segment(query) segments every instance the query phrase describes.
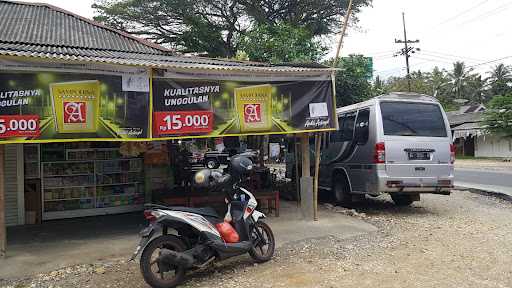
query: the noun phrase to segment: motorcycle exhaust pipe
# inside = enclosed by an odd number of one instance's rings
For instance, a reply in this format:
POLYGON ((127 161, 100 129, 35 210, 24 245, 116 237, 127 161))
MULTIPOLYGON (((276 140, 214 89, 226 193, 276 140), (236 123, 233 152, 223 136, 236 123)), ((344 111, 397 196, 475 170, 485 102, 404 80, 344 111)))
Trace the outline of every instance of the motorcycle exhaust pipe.
POLYGON ((159 257, 158 257, 157 261, 162 264, 172 266, 176 266, 183 267, 187 269, 192 267, 195 263, 195 259, 190 255, 181 252, 177 252, 172 250, 167 249, 163 249, 160 253, 159 257))

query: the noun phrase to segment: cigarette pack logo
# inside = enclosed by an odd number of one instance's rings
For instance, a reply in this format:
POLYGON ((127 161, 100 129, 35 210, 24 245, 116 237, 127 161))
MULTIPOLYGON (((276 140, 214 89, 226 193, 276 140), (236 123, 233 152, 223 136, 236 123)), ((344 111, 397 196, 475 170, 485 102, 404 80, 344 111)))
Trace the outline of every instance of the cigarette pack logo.
POLYGON ((64 114, 64 123, 86 123, 87 118, 86 107, 87 107, 86 102, 63 102, 64 114))
POLYGON ((244 104, 244 119, 245 123, 258 123, 262 122, 261 108, 261 104, 257 103, 259 104, 244 104))

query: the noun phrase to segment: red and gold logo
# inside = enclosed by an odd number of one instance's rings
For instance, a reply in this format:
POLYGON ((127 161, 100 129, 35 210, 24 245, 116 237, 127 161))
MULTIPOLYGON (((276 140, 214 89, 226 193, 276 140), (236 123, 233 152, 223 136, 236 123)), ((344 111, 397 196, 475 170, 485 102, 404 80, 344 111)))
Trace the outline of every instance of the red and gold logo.
POLYGON ((86 113, 86 102, 63 102, 64 112, 64 123, 86 123, 87 118, 86 113))
POLYGON ((244 119, 245 123, 257 123, 262 122, 261 108, 261 104, 257 103, 259 104, 244 104, 244 119))

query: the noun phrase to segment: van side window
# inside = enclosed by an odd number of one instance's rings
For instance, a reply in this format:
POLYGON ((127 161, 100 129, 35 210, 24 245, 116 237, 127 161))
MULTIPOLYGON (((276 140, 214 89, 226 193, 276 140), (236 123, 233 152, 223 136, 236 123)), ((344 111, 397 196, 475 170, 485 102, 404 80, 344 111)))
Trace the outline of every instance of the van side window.
POLYGON ((370 111, 367 109, 363 109, 365 110, 360 110, 357 117, 356 126, 356 131, 355 135, 357 135, 357 140, 359 145, 363 145, 367 143, 369 136, 369 121, 370 111))
POLYGON ((340 128, 339 129, 339 130, 331 134, 331 143, 334 142, 344 142, 351 141, 353 140, 354 132, 354 127, 356 115, 355 113, 348 113, 350 114, 345 114, 340 116, 338 119, 340 128))

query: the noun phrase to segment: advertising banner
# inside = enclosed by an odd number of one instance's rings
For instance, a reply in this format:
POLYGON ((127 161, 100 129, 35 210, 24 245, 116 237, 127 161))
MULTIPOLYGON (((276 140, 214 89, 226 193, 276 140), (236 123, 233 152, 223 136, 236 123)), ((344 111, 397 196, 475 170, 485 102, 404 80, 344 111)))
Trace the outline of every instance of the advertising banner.
POLYGON ((67 141, 90 140, 103 139, 132 140, 149 138, 149 74, 143 70, 137 74, 110 71, 104 74, 97 74, 89 71, 77 72, 56 71, 0 70, 0 143, 24 142, 67 141))
POLYGON ((163 77, 153 79, 153 138, 169 138, 187 136, 197 136, 212 137, 257 134, 282 134, 335 129, 336 125, 334 96, 332 82, 329 77, 322 79, 297 79, 273 81, 269 79, 245 79, 241 81, 217 79, 190 79, 190 76, 173 78, 163 77))

